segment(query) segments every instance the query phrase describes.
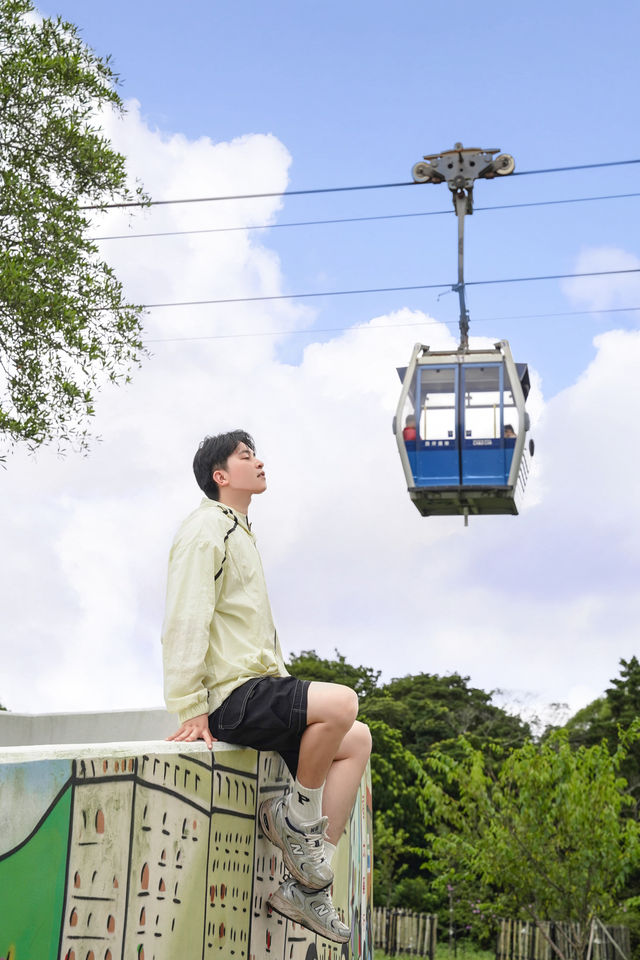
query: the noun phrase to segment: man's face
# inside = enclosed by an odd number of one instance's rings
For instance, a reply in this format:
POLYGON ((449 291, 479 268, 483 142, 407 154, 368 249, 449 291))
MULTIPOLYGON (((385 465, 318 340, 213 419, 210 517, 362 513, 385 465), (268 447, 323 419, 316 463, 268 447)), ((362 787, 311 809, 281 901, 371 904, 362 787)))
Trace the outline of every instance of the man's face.
POLYGON ((266 477, 263 463, 245 443, 241 442, 228 458, 226 468, 220 468, 214 472, 213 476, 217 483, 221 482, 216 475, 220 474, 228 481, 225 485, 229 490, 241 491, 252 494, 262 493, 266 488, 266 477))

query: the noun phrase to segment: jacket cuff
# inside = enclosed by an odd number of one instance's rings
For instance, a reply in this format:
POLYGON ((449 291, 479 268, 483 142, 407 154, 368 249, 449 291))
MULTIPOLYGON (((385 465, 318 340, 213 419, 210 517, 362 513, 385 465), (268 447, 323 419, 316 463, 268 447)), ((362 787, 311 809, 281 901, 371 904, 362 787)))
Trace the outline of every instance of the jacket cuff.
POLYGON ((208 713, 208 700, 202 700, 182 710, 178 711, 178 718, 181 724, 188 720, 192 719, 197 716, 208 713))

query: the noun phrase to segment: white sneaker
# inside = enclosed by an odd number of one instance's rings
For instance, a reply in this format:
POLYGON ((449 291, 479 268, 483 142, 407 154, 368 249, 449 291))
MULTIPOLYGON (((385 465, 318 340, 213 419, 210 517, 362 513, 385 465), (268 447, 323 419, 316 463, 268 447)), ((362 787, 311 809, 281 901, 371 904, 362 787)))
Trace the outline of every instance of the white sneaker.
POLYGON ((259 820, 262 831, 269 840, 281 849, 285 866, 295 879, 306 887, 314 889, 323 889, 333 882, 334 874, 324 854, 325 831, 329 820, 325 817, 298 827, 293 824, 287 815, 288 805, 286 797, 275 797, 262 801, 259 810, 259 820))
POLYGON ((351 929, 342 922, 332 902, 328 888, 319 891, 306 888, 293 879, 283 882, 267 902, 271 908, 280 914, 322 936, 339 943, 347 943, 351 937, 351 929))

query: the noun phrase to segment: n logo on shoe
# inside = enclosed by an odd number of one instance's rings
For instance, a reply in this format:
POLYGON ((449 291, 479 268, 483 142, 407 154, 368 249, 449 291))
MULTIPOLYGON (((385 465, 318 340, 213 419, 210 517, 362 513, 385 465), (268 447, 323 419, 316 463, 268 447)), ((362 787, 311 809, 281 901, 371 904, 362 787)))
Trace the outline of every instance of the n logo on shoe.
POLYGON ((315 908, 315 911, 319 917, 324 917, 330 912, 328 907, 324 905, 320 904, 315 908))

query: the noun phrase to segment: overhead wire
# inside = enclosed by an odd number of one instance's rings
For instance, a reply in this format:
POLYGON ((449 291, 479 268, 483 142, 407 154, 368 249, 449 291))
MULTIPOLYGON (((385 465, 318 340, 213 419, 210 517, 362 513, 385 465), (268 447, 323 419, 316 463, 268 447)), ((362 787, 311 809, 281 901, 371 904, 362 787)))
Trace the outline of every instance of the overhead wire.
POLYGON ((626 165, 640 163, 640 159, 634 159, 630 160, 615 161, 559 167, 541 169, 529 171, 516 171, 510 176, 523 176, 535 174, 544 174, 589 169, 626 165))
MULTIPOLYGON (((272 336, 297 335, 309 335, 314 336, 320 333, 334 333, 357 329, 369 332, 381 329, 421 326, 442 325, 457 328, 460 322, 456 319, 443 321, 437 320, 426 320, 383 324, 356 326, 344 326, 290 330, 268 331, 241 333, 203 335, 157 338, 145 338, 143 342, 147 344, 155 343, 233 339, 272 336)), ((500 322, 517 320, 540 319, 601 314, 632 312, 640 312, 640 306, 625 307, 595 310, 569 311, 548 313, 474 318, 474 323, 500 322)))
MULTIPOLYGON (((371 184, 275 191, 247 194, 223 195, 163 200, 133 201, 126 201, 118 203, 85 205, 79 207, 78 210, 96 210, 119 209, 177 204, 216 202, 228 200, 259 199, 274 197, 296 196, 318 194, 393 188, 411 186, 415 187, 425 185, 412 180, 408 181, 371 184)), ((517 171, 508 176, 520 176, 573 171, 636 164, 640 163, 640 158, 627 160, 613 161, 525 171, 517 171)))
MULTIPOLYGON (((431 289, 444 289, 457 290, 457 285, 449 283, 424 284, 408 285, 347 290, 307 292, 292 294, 264 295, 248 297, 215 298, 202 300, 161 302, 141 305, 145 309, 223 304, 259 302, 302 299, 377 293, 400 292, 431 289)), ((473 286, 551 280, 640 273, 640 268, 628 268, 619 270, 596 271, 524 277, 501 278, 486 280, 465 281, 465 286, 473 286)))
MULTIPOLYGON (((449 214, 453 211, 449 208, 444 210, 412 212, 406 213, 328 219, 252 225, 220 227, 175 231, 162 231, 145 233, 90 237, 89 240, 98 241, 140 238, 180 236, 239 231, 273 229, 287 227, 295 227, 410 218, 443 215, 449 214)), ((633 193, 593 196, 486 206, 476 206, 473 212, 480 212, 542 206, 639 197, 640 192, 633 193)))
MULTIPOLYGON (((457 289, 456 284, 438 283, 346 290, 309 292, 251 297, 219 298, 195 301, 176 301, 142 305, 144 309, 286 300, 432 289, 457 289)), ((99 210, 228 200, 257 199, 278 196, 293 196, 419 185, 412 181, 297 190, 152 201, 146 201, 84 206, 83 210, 99 210)), ((198 230, 154 232, 147 234, 131 234, 92 238, 96 240, 127 239, 136 237, 171 236, 291 226, 300 226, 393 219, 447 214, 451 210, 439 210, 408 213, 259 225, 211 228, 198 230)), ((469 281, 464 285, 469 286, 566 279, 637 273, 640 269, 602 271, 469 281)), ((485 211, 628 198, 640 195, 636 193, 628 193, 498 205, 474 208, 478 211, 485 211)), ((191 337, 160 338, 145 340, 146 343, 169 342, 188 340, 221 339, 309 332, 314 334, 349 329, 336 327, 307 331, 277 331, 262 333, 208 335, 191 337)), ((634 164, 640 163, 640 159, 633 159, 517 172, 510 176, 544 174, 634 164)), ((576 311, 557 314, 526 315, 532 317, 582 315, 606 311, 576 311)), ((616 312, 635 311, 640 307, 616 308, 616 312)), ((414 324, 381 325, 386 326, 420 325, 430 321, 422 321, 414 324)), ((478 318, 473 322, 485 322, 493 318, 478 318)), ((458 323, 445 321, 445 325, 458 323)))

